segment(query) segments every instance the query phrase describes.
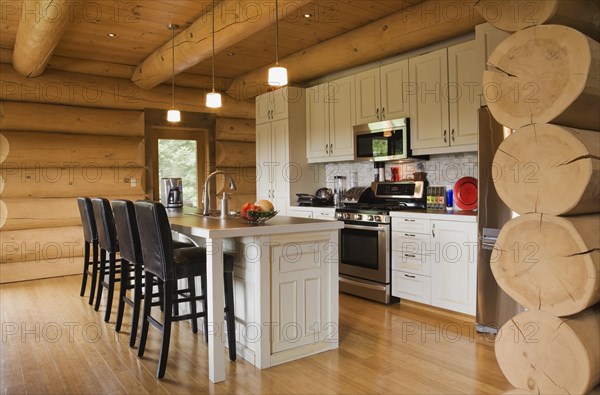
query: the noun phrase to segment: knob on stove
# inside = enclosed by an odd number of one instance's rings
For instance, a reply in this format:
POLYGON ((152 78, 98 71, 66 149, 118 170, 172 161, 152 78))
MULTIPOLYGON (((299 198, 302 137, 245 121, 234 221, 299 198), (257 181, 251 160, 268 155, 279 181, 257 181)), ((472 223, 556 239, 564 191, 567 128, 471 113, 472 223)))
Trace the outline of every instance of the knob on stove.
POLYGON ((374 221, 379 222, 381 222, 382 218, 381 220, 381 216, 377 216, 379 215, 375 216, 374 217, 374 221))
POLYGON ((359 214, 356 214, 355 218, 357 219, 355 220, 361 220, 363 219, 363 215, 359 214))
POLYGON ((348 219, 350 218, 350 214, 348 213, 343 213, 343 217, 344 219, 348 219))
POLYGON ((368 215, 367 220, 369 221, 373 221, 374 218, 373 215, 368 215))

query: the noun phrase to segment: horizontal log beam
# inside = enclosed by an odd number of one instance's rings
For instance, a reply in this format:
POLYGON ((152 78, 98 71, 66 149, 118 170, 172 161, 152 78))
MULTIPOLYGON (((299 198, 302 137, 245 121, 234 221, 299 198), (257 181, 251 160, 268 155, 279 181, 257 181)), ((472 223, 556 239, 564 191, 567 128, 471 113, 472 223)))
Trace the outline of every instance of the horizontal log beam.
POLYGON ((246 142, 255 142, 256 138, 256 125, 254 120, 231 118, 217 118, 216 123, 216 140, 222 140, 246 142))
POLYGON ((70 19, 73 14, 72 11, 76 3, 69 0, 53 0, 29 1, 21 7, 21 18, 17 31, 12 60, 12 64, 17 72, 26 77, 36 77, 43 73, 56 47, 70 23, 70 19), (32 14, 31 9, 37 10, 32 14))
MULTIPOLYGON (((214 9, 215 21, 214 35, 215 51, 219 52, 240 42, 275 22, 274 15, 275 2, 269 1, 239 0, 225 0, 218 3, 214 9), (246 10, 242 14, 239 10, 246 10)), ((178 34, 174 40, 175 50, 174 69, 176 74, 188 69, 212 56, 212 17, 208 11, 190 26, 178 34)), ((150 89, 166 81, 171 77, 173 70, 172 40, 168 42, 145 59, 136 69, 131 79, 141 88, 150 89)), ((279 10, 284 12, 279 13, 280 18, 312 0, 279 0, 279 10)))
MULTIPOLYGON (((49 70, 36 79, 29 79, 19 75, 10 65, 0 63, 0 100, 54 104, 62 104, 100 108, 109 108, 135 110, 142 110, 146 108, 154 108, 167 110, 171 108, 171 86, 162 85, 150 90, 143 90, 128 80, 49 70)), ((202 100, 207 91, 190 88, 178 88, 175 93, 176 97, 175 106, 182 111, 213 113, 220 117, 245 118, 254 119, 255 115, 254 102, 238 101, 227 95, 223 96, 223 106, 218 109, 209 109, 203 105, 202 100)))
POLYGON ((48 262, 54 261, 63 258, 72 258, 82 256, 84 245, 82 226, 68 226, 55 228, 2 231, 2 238, 0 242, 0 263, 11 262, 21 262, 25 261, 48 262))
POLYGON ((5 101, 0 103, 0 122, 3 130, 38 131, 77 134, 131 136, 144 137, 144 111, 117 110, 111 109, 100 109, 85 107, 76 107, 64 105, 43 104, 22 102, 11 102, 5 101))
MULTIPOLYGON (((366 25, 281 59, 280 63, 288 69, 289 78, 291 83, 301 83, 334 72, 361 65, 415 49, 473 31, 475 26, 485 21, 473 8, 474 3, 464 2, 450 2, 435 0, 429 0, 366 25)), ((266 79, 269 65, 236 78, 226 93, 239 100, 253 97, 267 91, 266 79)))
MULTIPOLYGON (((90 60, 54 55, 53 55, 46 66, 47 69, 59 70, 78 73, 124 79, 130 79, 136 69, 136 65, 130 65, 90 60)), ((175 76, 175 85, 178 86, 202 89, 208 90, 212 88, 212 77, 208 75, 183 72, 175 76)), ((219 91, 224 91, 228 89, 234 79, 221 77, 215 76, 215 88, 219 91)), ((11 63, 13 50, 6 48, 0 48, 0 63, 11 63)))
POLYGON ((7 262, 0 265, 0 284, 23 281, 71 275, 80 274, 82 265, 82 257, 76 258, 64 258, 48 261, 7 262))

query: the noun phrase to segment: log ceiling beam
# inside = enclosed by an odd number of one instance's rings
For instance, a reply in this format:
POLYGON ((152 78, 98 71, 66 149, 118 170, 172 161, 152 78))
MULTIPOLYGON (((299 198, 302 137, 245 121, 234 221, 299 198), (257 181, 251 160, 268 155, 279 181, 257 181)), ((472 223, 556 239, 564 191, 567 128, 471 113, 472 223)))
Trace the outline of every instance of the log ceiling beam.
MULTIPOLYGON (((87 74, 114 78, 129 79, 137 66, 116 63, 96 61, 77 58, 68 57, 53 55, 47 65, 47 69, 59 70, 77 73, 87 74)), ((212 80, 210 75, 187 73, 181 73, 175 77, 175 84, 178 86, 210 90, 212 85, 212 80)), ((232 78, 216 77, 215 82, 216 89, 219 91, 224 91, 228 89, 232 81, 232 78)), ((6 48, 0 48, 0 63, 11 63, 13 51, 6 48)))
POLYGON ((31 1, 23 2, 21 9, 21 19, 17 30, 12 61, 14 69, 20 74, 26 77, 36 77, 43 73, 55 49, 73 18, 73 9, 76 3, 70 0, 43 0, 41 1, 31 1))
MULTIPOLYGON (((215 6, 215 51, 220 51, 238 43, 274 23, 274 8, 275 2, 257 2, 253 0, 224 0, 215 6)), ((207 13, 175 37, 175 75, 213 56, 211 38, 212 32, 211 15, 207 13)), ((136 85, 145 89, 150 89, 166 81, 171 77, 172 69, 172 44, 170 39, 169 41, 145 59, 136 69, 131 78, 136 85)), ((312 0, 280 0, 278 6, 280 11, 279 15, 280 20, 312 0)))
MULTIPOLYGON (((291 83, 298 83, 317 78, 330 73, 361 65, 425 46, 473 31, 475 26, 486 21, 474 9, 474 3, 464 2, 447 2, 436 0, 429 0, 318 44, 281 59, 279 63, 287 68, 291 83)), ((265 66, 235 78, 227 92, 231 96, 239 100, 247 99, 267 91, 266 79, 269 66, 265 66)))

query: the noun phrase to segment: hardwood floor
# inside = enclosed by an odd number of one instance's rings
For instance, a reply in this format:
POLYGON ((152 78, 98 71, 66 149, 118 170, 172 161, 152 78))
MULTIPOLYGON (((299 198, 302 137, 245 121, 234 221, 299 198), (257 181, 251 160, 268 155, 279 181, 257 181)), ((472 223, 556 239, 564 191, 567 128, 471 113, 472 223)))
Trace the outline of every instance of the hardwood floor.
POLYGON ((340 349, 324 353, 264 370, 257 369, 240 358, 226 364, 227 382, 212 385, 208 379, 207 348, 201 335, 194 336, 188 323, 174 324, 167 371, 164 381, 155 378, 159 348, 159 333, 151 327, 145 357, 138 360, 136 350, 129 347, 129 307, 120 334, 114 333, 114 319, 108 324, 102 321, 105 302, 97 313, 87 302, 87 298, 79 297, 80 276, 64 277, 0 285, 0 308, 2 331, 0 376, 1 394, 70 393, 133 393, 178 393, 304 394, 311 393, 336 394, 360 394, 364 393, 401 394, 493 394, 502 393, 511 388, 503 376, 495 360, 492 339, 476 334, 471 323, 461 320, 463 317, 405 303, 398 305, 386 306, 346 295, 340 295, 340 349))

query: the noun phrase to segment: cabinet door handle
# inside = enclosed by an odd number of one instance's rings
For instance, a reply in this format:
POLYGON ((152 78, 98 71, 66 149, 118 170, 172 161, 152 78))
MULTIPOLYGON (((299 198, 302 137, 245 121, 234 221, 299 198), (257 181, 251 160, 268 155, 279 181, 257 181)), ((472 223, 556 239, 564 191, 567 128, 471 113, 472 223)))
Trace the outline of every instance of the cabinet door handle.
POLYGON ((404 276, 410 278, 414 279, 417 277, 413 275, 404 274, 404 276))
POLYGON ((444 143, 447 143, 447 130, 445 130, 444 129, 443 136, 444 143))
POLYGON ((435 239, 435 224, 433 224, 432 227, 432 235, 435 239))
POLYGON ((408 237, 416 237, 416 235, 414 234, 409 234, 405 233, 404 235, 408 237))
POLYGON ((330 144, 329 147, 330 155, 334 154, 333 153, 333 144, 330 144))
POLYGON ((413 219, 409 219, 405 218, 404 221, 407 222, 415 222, 415 220, 413 219))
POLYGON ((325 146, 325 150, 328 155, 329 153, 328 146, 330 145, 326 144, 325 146))
POLYGON ((454 133, 454 129, 452 129, 451 132, 451 139, 453 143, 455 140, 454 133))
POLYGON ((416 256, 412 254, 404 254, 405 257, 408 257, 415 258, 416 256))
POLYGON ((383 107, 381 113, 381 120, 385 120, 385 107, 383 107))
POLYGON ((379 108, 377 108, 376 111, 376 117, 379 121, 380 119, 379 108))

